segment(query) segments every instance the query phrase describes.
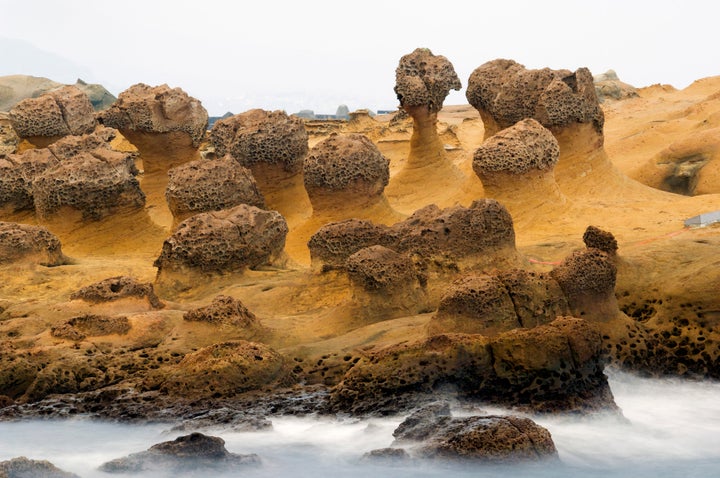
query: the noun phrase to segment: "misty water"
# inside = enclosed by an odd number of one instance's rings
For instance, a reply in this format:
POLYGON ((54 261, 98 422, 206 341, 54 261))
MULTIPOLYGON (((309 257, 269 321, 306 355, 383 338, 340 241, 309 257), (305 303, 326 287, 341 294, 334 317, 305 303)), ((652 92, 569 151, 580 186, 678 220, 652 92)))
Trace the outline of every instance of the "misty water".
MULTIPOLYGON (((262 466, 237 469, 225 476, 316 478, 321 476, 392 478, 456 476, 467 477, 677 477, 687 478, 717 476, 720 469, 720 383, 638 378, 624 373, 609 372, 610 382, 617 404, 622 408, 624 419, 606 415, 581 418, 564 416, 530 417, 550 430, 560 455, 560 462, 553 464, 490 466, 479 464, 462 465, 432 462, 389 465, 361 462, 362 454, 373 449, 387 447, 393 442, 392 432, 402 419, 340 420, 312 418, 272 417, 273 431, 241 433, 218 430, 204 433, 223 437, 228 451, 241 454, 256 453, 262 458, 262 466)), ((24 421, 0 423, 0 461, 19 456, 49 460, 57 466, 85 478, 114 476, 97 470, 98 466, 109 460, 145 450, 156 443, 176 438, 180 433, 168 433, 169 425, 130 425, 74 419, 58 421, 24 421)))

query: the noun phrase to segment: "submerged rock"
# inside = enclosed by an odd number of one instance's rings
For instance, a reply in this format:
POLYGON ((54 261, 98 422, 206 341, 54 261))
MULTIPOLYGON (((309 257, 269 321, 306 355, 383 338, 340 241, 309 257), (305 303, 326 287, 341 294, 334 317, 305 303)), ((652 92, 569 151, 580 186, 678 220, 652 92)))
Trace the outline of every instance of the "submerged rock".
POLYGON ((100 465, 99 470, 108 473, 144 473, 148 472, 199 473, 214 473, 233 470, 237 467, 261 464, 260 458, 256 454, 242 455, 227 452, 224 440, 218 437, 207 436, 200 433, 194 433, 179 437, 173 441, 164 442, 154 445, 146 451, 132 454, 126 457, 113 460, 100 465))
POLYGON ((18 457, 12 459, 0 462, 0 477, 5 478, 80 478, 76 474, 64 471, 58 468, 47 460, 34 460, 23 457, 18 457))

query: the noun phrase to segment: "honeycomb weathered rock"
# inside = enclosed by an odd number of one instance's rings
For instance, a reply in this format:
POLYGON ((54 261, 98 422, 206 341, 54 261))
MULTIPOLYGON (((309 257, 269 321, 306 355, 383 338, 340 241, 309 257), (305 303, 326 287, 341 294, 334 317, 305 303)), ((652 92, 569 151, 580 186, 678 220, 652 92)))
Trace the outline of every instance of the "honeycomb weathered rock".
POLYGON ((35 98, 28 98, 21 101, 10 110, 9 117, 13 127, 19 136, 24 138, 41 137, 53 137, 69 135, 80 135, 92 132, 96 124, 94 109, 87 95, 75 86, 65 86, 35 98))
POLYGON ((445 99, 451 90, 459 90, 462 86, 453 66, 445 56, 435 55, 427 48, 418 48, 412 52, 402 57, 396 69, 396 79, 395 92, 402 107, 407 108, 418 106, 426 106, 430 112, 437 112, 441 110, 445 99))

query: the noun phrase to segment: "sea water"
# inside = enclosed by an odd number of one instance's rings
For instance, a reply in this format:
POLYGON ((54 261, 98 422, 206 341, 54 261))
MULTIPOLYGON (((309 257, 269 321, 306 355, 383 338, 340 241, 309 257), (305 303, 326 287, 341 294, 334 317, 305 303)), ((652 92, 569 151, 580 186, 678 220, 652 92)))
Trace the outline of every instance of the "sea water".
MULTIPOLYGON (((665 380, 641 378, 626 373, 609 372, 610 386, 623 415, 601 415, 574 417, 559 415, 530 417, 550 431, 559 453, 560 462, 523 465, 490 466, 479 464, 451 464, 440 462, 413 462, 401 464, 369 463, 360 459, 369 450, 391 446, 392 432, 402 418, 361 420, 318 418, 272 417, 273 427, 270 431, 250 432, 204 431, 224 438, 228 451, 242 454, 257 453, 263 465, 239 469, 225 475, 243 477, 354 477, 391 478, 444 477, 583 477, 612 478, 673 477, 694 478, 720 476, 720 383, 705 381, 665 380)), ((154 444, 176 438, 180 433, 170 433, 167 425, 132 425, 73 419, 57 421, 38 421, 0 422, 0 461, 19 456, 50 461, 60 468, 86 478, 113 476, 97 470, 98 466, 107 461, 147 449, 154 444)), ((493 413, 510 413, 499 409, 487 409, 493 413)))

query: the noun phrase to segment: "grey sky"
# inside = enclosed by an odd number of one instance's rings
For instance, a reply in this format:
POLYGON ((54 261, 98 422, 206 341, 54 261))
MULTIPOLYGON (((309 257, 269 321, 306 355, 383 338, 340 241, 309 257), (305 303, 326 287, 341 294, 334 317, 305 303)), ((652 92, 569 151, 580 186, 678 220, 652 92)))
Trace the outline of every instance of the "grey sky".
MULTIPOLYGON (((594 2, 562 0, 528 1, 514 0, 478 1, 309 0, 303 1, 255 0, 251 2, 214 0, 123 0, 112 2, 96 0, 0 0, 0 74, 30 74, 73 83, 77 77, 101 83, 116 94, 137 82, 178 86, 201 100, 211 114, 236 113, 252 108, 284 109, 290 113, 309 108, 318 113, 332 113, 341 102, 353 109, 391 109, 398 105, 393 92, 395 68, 400 57, 422 46, 449 58, 465 86, 472 69, 494 58, 511 58, 531 68, 547 67, 574 69, 585 65, 595 74, 614 68, 622 80, 639 87, 662 82, 681 88, 700 78, 720 74, 720 58, 716 30, 720 9, 715 2, 698 0, 672 1, 609 0, 594 2)), ((445 104, 465 104, 464 89, 450 96, 445 104)))

